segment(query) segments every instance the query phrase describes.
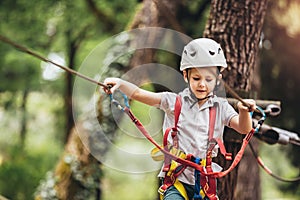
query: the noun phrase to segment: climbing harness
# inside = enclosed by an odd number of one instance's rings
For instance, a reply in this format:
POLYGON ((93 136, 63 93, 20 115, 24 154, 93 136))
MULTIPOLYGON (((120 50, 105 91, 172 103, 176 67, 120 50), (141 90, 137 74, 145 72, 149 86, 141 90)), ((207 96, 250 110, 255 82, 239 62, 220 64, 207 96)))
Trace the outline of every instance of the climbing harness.
POLYGON ((118 101, 114 99, 112 94, 110 94, 113 104, 120 110, 127 114, 140 131, 156 148, 152 152, 155 161, 164 158, 164 162, 163 171, 165 174, 163 185, 159 188, 158 192, 162 195, 171 186, 175 186, 185 199, 188 199, 186 194, 184 188, 177 178, 187 167, 191 167, 195 169, 196 180, 200 180, 200 186, 197 182, 195 190, 198 192, 193 196, 197 199, 203 199, 203 196, 208 198, 210 200, 218 200, 216 193, 216 179, 224 176, 234 169, 241 159, 246 147, 254 133, 258 132, 266 117, 263 110, 259 107, 256 108, 261 112, 262 117, 258 122, 256 127, 251 130, 244 138, 241 148, 235 157, 230 167, 224 171, 220 172, 213 172, 212 167, 212 151, 216 144, 218 144, 221 152, 227 160, 232 160, 231 153, 227 153, 224 145, 220 139, 213 138, 215 118, 215 107, 210 107, 209 132, 209 142, 206 159, 195 158, 192 154, 186 154, 178 149, 178 140, 177 136, 178 132, 177 125, 181 109, 181 97, 177 96, 176 98, 174 114, 175 120, 174 126, 166 129, 163 140, 163 146, 159 145, 151 136, 147 131, 142 124, 134 115, 131 111, 129 105, 122 106, 118 101), (170 133, 173 140, 173 144, 171 147, 166 140, 170 133), (156 156, 157 152, 162 152, 163 156, 156 156))

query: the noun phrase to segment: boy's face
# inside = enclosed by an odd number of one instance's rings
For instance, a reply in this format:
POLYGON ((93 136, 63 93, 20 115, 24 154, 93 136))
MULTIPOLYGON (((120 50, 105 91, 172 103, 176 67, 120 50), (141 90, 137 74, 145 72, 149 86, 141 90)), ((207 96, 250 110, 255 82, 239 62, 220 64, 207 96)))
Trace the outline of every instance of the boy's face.
POLYGON ((192 68, 187 71, 189 72, 183 71, 184 78, 186 82, 189 82, 191 90, 198 99, 201 99, 207 97, 214 89, 216 85, 217 78, 221 78, 219 77, 222 76, 217 74, 217 67, 201 67, 197 68, 192 68))

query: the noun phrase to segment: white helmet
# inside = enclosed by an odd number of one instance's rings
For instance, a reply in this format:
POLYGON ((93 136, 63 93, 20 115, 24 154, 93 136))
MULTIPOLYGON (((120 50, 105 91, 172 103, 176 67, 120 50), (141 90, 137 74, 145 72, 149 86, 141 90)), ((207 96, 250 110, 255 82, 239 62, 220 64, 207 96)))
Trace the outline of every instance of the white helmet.
POLYGON ((180 70, 182 71, 189 68, 200 67, 212 67, 214 66, 221 67, 221 71, 225 68, 227 67, 226 59, 223 52, 221 47, 218 43, 211 39, 205 38, 200 38, 191 41, 185 46, 182 54, 180 70))

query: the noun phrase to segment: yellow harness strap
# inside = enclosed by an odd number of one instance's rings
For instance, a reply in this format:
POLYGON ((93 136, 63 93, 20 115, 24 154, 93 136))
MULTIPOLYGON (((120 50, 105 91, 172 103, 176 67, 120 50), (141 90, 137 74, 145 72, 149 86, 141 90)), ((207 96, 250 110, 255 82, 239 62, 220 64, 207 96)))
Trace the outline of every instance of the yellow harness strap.
MULTIPOLYGON (((154 148, 153 148, 151 152, 151 156, 154 161, 163 161, 164 159, 164 155, 160 150, 160 149, 156 147, 154 148)), ((172 146, 170 146, 170 153, 171 153, 176 156, 180 158, 184 159, 186 158, 186 154, 183 151, 179 150, 172 146)))
POLYGON ((174 184, 174 186, 180 193, 185 199, 186 200, 188 200, 188 197, 185 189, 182 183, 177 179, 176 180, 174 184))
MULTIPOLYGON (((176 179, 173 185, 180 193, 184 198, 185 200, 189 200, 185 189, 183 184, 177 179, 176 179)), ((153 148, 151 152, 151 156, 153 160, 157 161, 161 161, 164 160, 164 156, 158 148, 153 148)), ((186 158, 186 154, 184 152, 179 150, 172 146, 170 148, 170 152, 178 157, 185 159, 186 158)), ((174 171, 178 165, 178 163, 172 159, 170 168, 168 172, 166 172, 168 176, 172 176, 174 171)), ((160 194, 160 199, 163 200, 163 194, 161 194, 165 191, 161 191, 160 194)))
MULTIPOLYGON (((185 200, 189 200, 188 196, 187 195, 186 191, 183 184, 177 179, 176 180, 173 186, 177 189, 184 198, 185 200)), ((160 196, 160 200, 163 200, 164 197, 161 193, 160 196)))

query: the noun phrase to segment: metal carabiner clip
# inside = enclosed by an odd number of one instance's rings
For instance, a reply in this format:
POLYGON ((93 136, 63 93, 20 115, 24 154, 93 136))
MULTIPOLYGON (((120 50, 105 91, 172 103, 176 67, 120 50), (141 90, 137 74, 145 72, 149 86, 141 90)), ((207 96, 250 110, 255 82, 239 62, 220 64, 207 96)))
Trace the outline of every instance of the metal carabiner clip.
POLYGON ((257 106, 256 106, 258 111, 260 112, 262 116, 261 117, 258 121, 257 125, 254 130, 254 133, 257 133, 262 125, 266 119, 266 113, 265 112, 261 107, 257 106))
POLYGON ((266 114, 272 117, 275 117, 279 115, 281 111, 281 110, 280 106, 273 104, 269 104, 264 111, 266 114))
POLYGON ((124 93, 120 92, 123 98, 124 102, 124 105, 126 106, 122 106, 120 102, 114 98, 113 94, 111 94, 113 93, 109 94, 110 98, 112 104, 114 105, 120 110, 124 112, 125 111, 125 107, 128 107, 126 108, 130 109, 129 102, 128 98, 124 93))

